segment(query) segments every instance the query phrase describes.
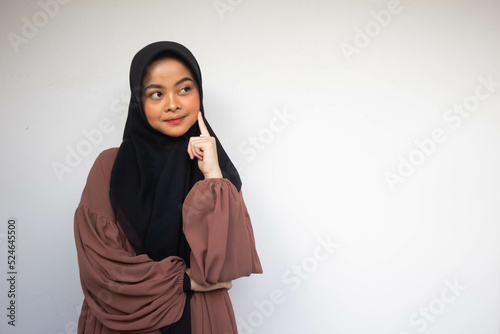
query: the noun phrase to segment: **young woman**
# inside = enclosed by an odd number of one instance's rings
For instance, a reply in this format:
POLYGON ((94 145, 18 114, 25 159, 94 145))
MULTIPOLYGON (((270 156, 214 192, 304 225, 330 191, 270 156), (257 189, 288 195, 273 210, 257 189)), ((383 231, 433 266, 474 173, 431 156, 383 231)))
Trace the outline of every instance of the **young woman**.
POLYGON ((241 181, 234 166, 204 117, 201 71, 193 55, 182 45, 172 42, 157 42, 147 46, 137 53, 132 62, 130 74, 131 100, 121 147, 106 150, 99 155, 90 172, 75 217, 75 236, 84 300, 77 333, 161 333, 226 334, 237 333, 234 314, 227 290, 231 287, 231 280, 263 271, 256 250, 250 219, 241 194, 241 181))

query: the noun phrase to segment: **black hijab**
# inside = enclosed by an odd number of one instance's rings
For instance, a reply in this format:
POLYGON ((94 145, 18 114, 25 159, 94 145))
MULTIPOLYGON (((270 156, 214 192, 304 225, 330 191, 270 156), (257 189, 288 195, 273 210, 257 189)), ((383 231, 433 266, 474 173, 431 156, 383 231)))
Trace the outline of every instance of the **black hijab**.
MULTIPOLYGON (((110 184, 110 199, 118 221, 137 254, 146 254, 155 261, 159 261, 169 256, 178 256, 184 259, 189 268, 190 248, 182 230, 182 203, 193 185, 204 178, 198 167, 197 159, 191 160, 187 152, 188 139, 201 133, 197 122, 181 137, 171 137, 157 131, 150 126, 143 109, 142 100, 143 87, 142 83, 148 67, 152 61, 164 55, 177 58, 189 68, 198 86, 200 99, 200 110, 211 136, 216 138, 219 165, 224 177, 230 180, 239 191, 241 187, 240 176, 205 118, 202 100, 203 94, 201 72, 197 61, 188 49, 176 42, 156 42, 145 47, 136 54, 132 61, 130 75, 131 99, 122 142, 112 170, 110 184)), ((183 315, 179 322, 163 328, 161 333, 190 333, 189 297, 183 315)))
MULTIPOLYGON (((181 137, 171 137, 161 133, 152 128, 146 118, 142 104, 143 80, 149 64, 160 56, 167 54, 180 60, 189 68, 196 81, 199 91, 201 112, 211 136, 216 137, 206 120, 202 100, 202 81, 200 69, 196 60, 188 49, 176 42, 156 42, 145 47, 136 54, 132 61, 130 75, 131 99, 122 143, 119 149, 112 171, 110 185, 110 199, 118 221, 137 254, 146 254, 155 261, 159 261, 169 256, 178 256, 184 259, 189 267, 190 249, 182 230, 182 203, 190 190, 196 182, 205 178, 198 167, 197 159, 191 160, 187 152, 188 139, 201 133, 197 122, 181 137)), ((230 180, 239 191, 242 186, 238 173, 217 138, 216 139, 219 164, 224 176, 230 180)))

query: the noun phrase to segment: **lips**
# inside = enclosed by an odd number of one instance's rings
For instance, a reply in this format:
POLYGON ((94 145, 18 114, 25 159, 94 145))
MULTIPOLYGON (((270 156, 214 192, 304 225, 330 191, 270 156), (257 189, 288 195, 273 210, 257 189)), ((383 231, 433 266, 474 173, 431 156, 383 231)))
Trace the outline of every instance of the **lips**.
POLYGON ((169 123, 170 124, 174 124, 179 123, 186 117, 184 116, 175 116, 177 117, 173 117, 165 120, 165 122, 169 123))

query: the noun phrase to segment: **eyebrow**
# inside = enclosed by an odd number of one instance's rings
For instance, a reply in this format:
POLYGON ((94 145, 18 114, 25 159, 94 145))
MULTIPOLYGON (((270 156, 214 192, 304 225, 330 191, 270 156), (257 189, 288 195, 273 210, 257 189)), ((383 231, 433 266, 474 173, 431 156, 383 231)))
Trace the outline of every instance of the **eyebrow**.
MULTIPOLYGON (((165 88, 161 85, 157 84, 151 84, 144 88, 144 90, 151 89, 162 89, 165 88)), ((186 81, 193 81, 192 79, 188 77, 184 77, 175 83, 175 86, 177 86, 186 81)))

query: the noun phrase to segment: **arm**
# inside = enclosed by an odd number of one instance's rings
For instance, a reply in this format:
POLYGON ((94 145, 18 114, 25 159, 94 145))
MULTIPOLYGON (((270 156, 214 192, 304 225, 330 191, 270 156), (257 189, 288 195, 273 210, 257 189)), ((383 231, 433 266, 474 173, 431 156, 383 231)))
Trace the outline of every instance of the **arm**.
POLYGON ((145 255, 136 256, 132 247, 118 225, 106 216, 95 212, 80 204, 75 214, 75 236, 82 288, 90 311, 102 325, 112 330, 142 333, 155 330, 173 323, 181 318, 186 300, 186 294, 183 290, 184 276, 186 266, 183 260, 177 257, 169 257, 159 262, 155 262, 145 255))
POLYGON ((183 290, 189 288, 189 279, 185 280, 186 263, 179 257, 170 257, 158 262, 153 261, 146 255, 137 255, 115 218, 109 197, 110 176, 118 149, 114 148, 102 152, 96 160, 90 171, 79 205, 75 213, 74 226, 75 238, 82 288, 85 298, 79 325, 79 332, 93 333, 103 326, 109 330, 103 332, 108 333, 110 328, 113 332, 148 333, 178 321, 181 317, 186 303, 187 293, 183 290))
POLYGON ((184 201, 183 210, 183 230, 191 249, 191 270, 190 277, 199 284, 205 286, 219 282, 229 281, 243 276, 247 276, 253 273, 262 273, 262 269, 255 245, 253 231, 248 213, 241 194, 227 179, 217 178, 208 178, 195 184, 184 201))

